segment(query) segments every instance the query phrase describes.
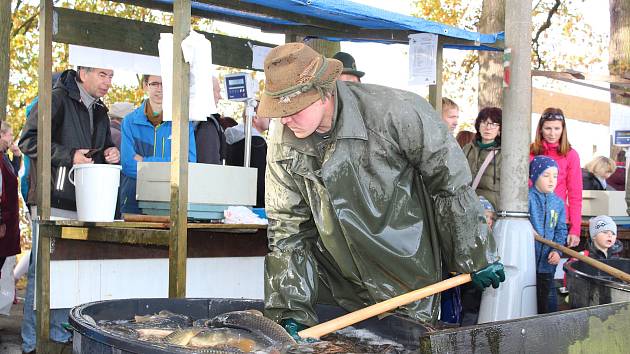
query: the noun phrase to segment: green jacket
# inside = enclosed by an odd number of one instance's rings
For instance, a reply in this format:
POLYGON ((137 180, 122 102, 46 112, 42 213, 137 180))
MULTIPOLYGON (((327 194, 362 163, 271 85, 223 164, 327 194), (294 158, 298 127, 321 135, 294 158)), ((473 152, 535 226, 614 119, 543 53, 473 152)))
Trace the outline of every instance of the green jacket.
MULTIPOLYGON (((478 198, 469 187, 471 176, 461 150, 433 109, 423 98, 409 92, 373 85, 337 82, 335 123, 327 140, 315 134, 303 139, 296 138, 290 129, 286 129, 275 119, 270 130, 266 184, 266 208, 269 221, 268 233, 270 252, 265 259, 265 301, 266 315, 276 320, 291 318, 310 327, 318 322, 312 306, 317 302, 334 302, 350 311, 441 281, 443 270, 466 273, 478 270, 496 260, 494 241, 488 231, 478 198)), ((397 311, 416 319, 426 321, 436 320, 439 310, 439 296, 434 296, 406 306, 397 311)))
POLYGON ((485 149, 481 149, 475 142, 471 142, 463 147, 463 151, 469 165, 473 180, 474 180, 482 164, 490 152, 496 150, 496 155, 487 167, 482 176, 475 192, 477 195, 482 196, 489 200, 495 209, 498 210, 498 205, 500 189, 500 176, 502 157, 500 147, 485 149))

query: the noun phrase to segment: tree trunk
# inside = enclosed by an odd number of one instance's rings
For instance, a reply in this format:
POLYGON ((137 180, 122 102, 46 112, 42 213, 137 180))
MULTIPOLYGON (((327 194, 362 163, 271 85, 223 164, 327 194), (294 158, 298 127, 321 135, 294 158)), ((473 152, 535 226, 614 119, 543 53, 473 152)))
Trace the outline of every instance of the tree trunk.
POLYGON ((5 121, 6 117, 6 112, 8 92, 8 84, 10 68, 10 34, 12 26, 12 21, 11 0, 0 0, 0 121, 5 121))
MULTIPOLYGON (((610 0, 610 34, 609 57, 609 69, 610 75, 630 77, 630 1, 626 0, 610 0)), ((611 92, 611 102, 630 106, 630 98, 619 95, 611 92)), ((611 89, 618 89, 623 90, 623 86, 611 85, 611 89)))
MULTIPOLYGON (((502 107, 502 79, 503 75, 502 52, 479 51, 479 76, 478 99, 479 109, 491 106, 502 107)), ((505 0, 483 0, 482 11, 478 30, 482 33, 493 33, 503 31, 505 26, 505 0)))

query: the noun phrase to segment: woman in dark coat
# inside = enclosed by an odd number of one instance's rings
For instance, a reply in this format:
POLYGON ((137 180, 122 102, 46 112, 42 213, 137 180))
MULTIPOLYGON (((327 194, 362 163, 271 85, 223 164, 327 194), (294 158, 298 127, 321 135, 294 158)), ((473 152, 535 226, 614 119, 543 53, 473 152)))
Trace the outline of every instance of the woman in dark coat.
POLYGON ((0 171, 2 178, 2 188, 0 200, 0 270, 4 264, 6 258, 20 253, 19 209, 18 198, 18 181, 16 172, 6 156, 6 152, 13 141, 12 129, 6 122, 2 122, 0 126, 0 171))
POLYGON ((610 177, 615 170, 616 166, 614 161, 604 156, 596 156, 593 160, 586 164, 582 172, 583 190, 615 190, 608 185, 606 180, 610 177))

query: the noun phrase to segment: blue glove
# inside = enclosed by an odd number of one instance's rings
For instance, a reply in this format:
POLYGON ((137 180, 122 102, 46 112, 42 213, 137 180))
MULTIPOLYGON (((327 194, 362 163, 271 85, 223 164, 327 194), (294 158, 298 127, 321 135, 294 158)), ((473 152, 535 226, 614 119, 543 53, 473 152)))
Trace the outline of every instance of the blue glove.
POLYGON ((303 330, 309 327, 300 323, 299 323, 293 319, 289 318, 290 319, 284 319, 281 321, 281 325, 296 342, 301 343, 311 343, 317 341, 313 338, 301 338, 298 333, 303 330))
POLYGON ((503 264, 499 262, 495 262, 487 266, 486 267, 471 274, 472 280, 473 285, 481 290, 491 285, 496 289, 500 286, 498 285, 505 280, 505 275, 504 268, 503 264))

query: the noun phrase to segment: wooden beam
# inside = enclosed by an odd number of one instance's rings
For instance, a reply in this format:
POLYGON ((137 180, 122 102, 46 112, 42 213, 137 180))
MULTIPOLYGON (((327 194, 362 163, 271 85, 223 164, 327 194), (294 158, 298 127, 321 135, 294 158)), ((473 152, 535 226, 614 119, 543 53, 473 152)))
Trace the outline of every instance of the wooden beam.
MULTIPOLYGON (((57 31, 53 37, 55 42, 66 43, 119 51, 147 55, 158 56, 157 44, 161 33, 172 33, 173 27, 138 21, 131 20, 115 17, 95 14, 62 8, 54 8, 57 19, 57 31)), ((248 44, 271 47, 276 47, 274 44, 211 33, 199 32, 212 42, 212 60, 214 64, 224 66, 252 70, 252 52, 248 44)))
MULTIPOLYGON (((51 91, 52 83, 52 20, 53 0, 40 0, 39 27, 39 40, 38 85, 39 89, 37 143, 37 171, 41 172, 37 175, 37 185, 38 215, 40 219, 46 220, 50 218, 51 158, 51 107, 52 95, 51 91)), ((38 234, 36 279, 38 280, 36 291, 37 324, 36 329, 37 345, 36 352, 41 353, 48 353, 50 339, 50 247, 49 230, 42 228, 38 234)))
POLYGON ((253 4, 239 0, 195 0, 198 2, 247 13, 247 14, 260 15, 281 19, 315 27, 343 32, 347 30, 358 29, 359 27, 339 22, 333 21, 325 20, 302 14, 253 4))
MULTIPOLYGON (((233 23, 237 23, 241 25, 258 28, 267 22, 252 20, 246 18, 224 14, 210 13, 196 9, 191 9, 192 16, 209 19, 233 23)), ((158 10, 164 12, 172 13, 172 7, 167 3, 157 2, 150 0, 110 0, 116 2, 158 10)))
POLYGON ((442 92, 443 80, 442 76, 443 70, 443 46, 444 42, 442 37, 438 36, 438 43, 436 61, 436 85, 429 85, 429 101, 433 106, 441 118, 442 108, 442 92))
POLYGON ((190 65, 184 61, 181 45, 182 41, 189 35, 191 27, 191 0, 175 0, 173 7, 174 18, 173 35, 173 97, 172 114, 173 120, 172 124, 171 177, 171 199, 170 203, 171 231, 169 247, 169 298, 186 298, 187 227, 188 183, 189 119, 189 81, 190 65))
POLYGON ((10 61, 10 34, 12 26, 12 21, 11 0, 0 0, 0 121, 5 121, 8 96, 10 61))

